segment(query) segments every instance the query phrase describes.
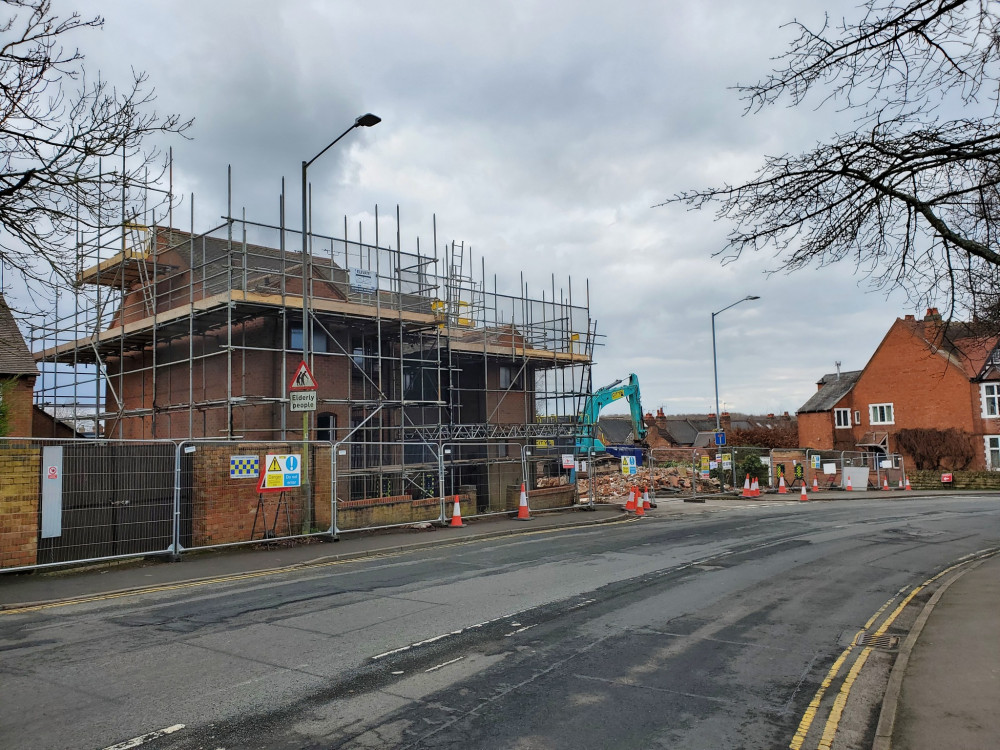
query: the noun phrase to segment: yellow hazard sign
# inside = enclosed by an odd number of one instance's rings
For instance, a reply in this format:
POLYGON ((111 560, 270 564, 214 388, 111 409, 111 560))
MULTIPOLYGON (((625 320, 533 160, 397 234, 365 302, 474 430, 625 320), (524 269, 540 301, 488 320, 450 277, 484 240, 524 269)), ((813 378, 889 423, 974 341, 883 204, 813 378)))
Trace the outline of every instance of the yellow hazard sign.
POLYGON ((301 454, 267 454, 264 461, 265 471, 261 473, 258 485, 258 492, 283 491, 297 488, 301 486, 301 454))

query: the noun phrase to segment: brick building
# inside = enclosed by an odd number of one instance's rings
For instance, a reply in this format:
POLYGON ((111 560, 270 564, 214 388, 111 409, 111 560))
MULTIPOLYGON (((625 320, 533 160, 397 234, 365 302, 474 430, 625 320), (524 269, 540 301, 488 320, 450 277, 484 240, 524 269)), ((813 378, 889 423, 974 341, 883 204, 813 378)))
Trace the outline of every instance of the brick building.
POLYGON ((945 323, 936 309, 931 307, 921 321, 911 314, 895 321, 863 369, 826 374, 817 382, 818 391, 797 411, 800 441, 804 447, 825 450, 869 451, 879 453, 901 453, 894 434, 908 428, 958 429, 970 435, 975 454, 973 468, 1000 470, 1000 355, 997 337, 970 323, 945 323))
POLYGON ((519 483, 521 447, 544 436, 549 446, 571 434, 589 378, 595 334, 588 308, 561 290, 543 290, 540 298, 486 291, 485 271, 480 279, 469 274, 465 248, 453 242, 439 253, 406 252, 374 243, 311 235, 304 265, 300 239, 288 231, 231 218, 224 226, 200 235, 163 227, 125 227, 109 246, 97 247, 77 279, 89 296, 74 319, 58 322, 35 357, 43 367, 90 368, 92 382, 74 385, 74 393, 89 394, 107 437, 130 439, 215 439, 266 442, 302 438, 303 414, 292 411, 288 390, 308 342, 310 368, 318 385, 316 411, 308 417, 310 439, 345 442, 337 473, 351 487, 342 500, 403 495, 436 496, 444 443, 462 439, 463 447, 448 451, 447 489, 474 492, 480 499, 506 497, 506 484, 519 483))
POLYGON ((0 415, 2 415, 0 436, 30 436, 32 432, 33 408, 33 388, 38 371, 33 358, 26 345, 15 320, 2 294, 0 294, 0 415))

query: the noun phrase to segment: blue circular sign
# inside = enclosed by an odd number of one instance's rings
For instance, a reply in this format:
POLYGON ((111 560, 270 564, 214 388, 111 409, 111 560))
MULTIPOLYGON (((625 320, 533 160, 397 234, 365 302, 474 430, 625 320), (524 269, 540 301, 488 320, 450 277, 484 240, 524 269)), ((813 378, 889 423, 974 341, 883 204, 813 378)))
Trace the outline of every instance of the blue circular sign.
POLYGON ((298 464, 299 463, 297 457, 294 455, 290 455, 286 457, 286 466, 285 470, 289 472, 293 472, 297 470, 298 464))

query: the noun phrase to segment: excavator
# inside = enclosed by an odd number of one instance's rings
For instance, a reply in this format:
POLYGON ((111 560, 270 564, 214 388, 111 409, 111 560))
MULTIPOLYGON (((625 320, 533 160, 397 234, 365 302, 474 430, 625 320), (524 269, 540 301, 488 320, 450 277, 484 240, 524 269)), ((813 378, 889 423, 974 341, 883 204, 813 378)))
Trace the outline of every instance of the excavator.
POLYGON ((636 445, 645 445, 647 429, 643 421, 643 412, 641 404, 639 382, 638 378, 634 373, 629 375, 627 382, 620 379, 591 393, 586 399, 581 417, 580 428, 576 443, 578 452, 587 453, 592 449, 596 453, 604 452, 608 449, 596 435, 599 414, 604 407, 617 400, 624 398, 628 399, 633 427, 633 438, 636 445))

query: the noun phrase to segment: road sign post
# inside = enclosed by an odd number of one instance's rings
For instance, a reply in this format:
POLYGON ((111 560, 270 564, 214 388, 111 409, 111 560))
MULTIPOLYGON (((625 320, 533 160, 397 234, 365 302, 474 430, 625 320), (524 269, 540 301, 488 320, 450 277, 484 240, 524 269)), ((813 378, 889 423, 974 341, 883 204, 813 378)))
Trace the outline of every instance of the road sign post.
MULTIPOLYGON (((302 478, 301 485, 304 497, 304 508, 302 533, 307 534, 311 532, 312 522, 312 501, 309 478, 309 414, 317 409, 317 393, 318 385, 306 361, 302 360, 291 380, 289 388, 289 398, 290 410, 294 412, 302 412, 303 417, 302 452, 302 478)), ((304 337, 308 335, 304 327, 303 333, 304 337)))

